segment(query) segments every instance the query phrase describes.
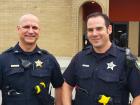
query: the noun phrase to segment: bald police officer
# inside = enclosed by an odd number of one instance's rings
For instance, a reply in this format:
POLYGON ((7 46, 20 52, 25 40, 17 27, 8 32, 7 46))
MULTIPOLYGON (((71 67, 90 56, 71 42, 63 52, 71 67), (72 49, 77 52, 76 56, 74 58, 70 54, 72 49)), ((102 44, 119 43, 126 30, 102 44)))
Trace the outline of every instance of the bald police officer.
POLYGON ((75 55, 68 67, 64 73, 64 79, 65 81, 63 87, 63 105, 72 105, 72 91, 75 87, 76 91, 76 94, 74 102, 74 105, 128 105, 129 97, 129 92, 132 92, 131 93, 134 98, 132 104, 133 105, 140 105, 140 72, 136 65, 136 61, 135 60, 129 53, 127 58, 125 49, 118 47, 110 42, 109 37, 112 31, 112 26, 110 25, 110 21, 108 17, 104 14, 100 13, 93 13, 88 16, 87 21, 87 33, 88 39, 90 42, 92 46, 90 46, 86 48, 82 51, 75 55))
POLYGON ((49 101, 53 101, 49 95, 48 90, 49 92, 49 86, 51 82, 52 84, 55 89, 55 96, 56 96, 55 100, 55 104, 58 105, 62 105, 61 100, 61 87, 63 83, 63 78, 61 72, 60 73, 60 68, 56 60, 53 55, 44 50, 39 48, 36 43, 39 37, 40 29, 40 22, 38 18, 35 15, 31 14, 25 14, 19 19, 19 23, 17 27, 17 31, 19 36, 19 40, 17 44, 13 47, 7 50, 0 55, 0 88, 2 91, 2 105, 45 105, 43 104, 48 105, 53 104, 49 101))

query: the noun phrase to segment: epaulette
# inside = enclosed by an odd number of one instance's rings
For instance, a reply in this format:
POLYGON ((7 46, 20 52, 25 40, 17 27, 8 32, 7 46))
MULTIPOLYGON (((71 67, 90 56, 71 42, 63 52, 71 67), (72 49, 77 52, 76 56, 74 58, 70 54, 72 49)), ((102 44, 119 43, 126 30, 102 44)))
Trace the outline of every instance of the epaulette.
POLYGON ((49 52, 43 49, 40 50, 42 54, 49 54, 49 52))
POLYGON ((86 50, 91 48, 93 46, 90 45, 88 46, 83 48, 82 50, 86 50))
MULTIPOLYGON (((131 54, 131 52, 127 51, 126 52, 126 62, 128 70, 129 70, 130 67, 130 70, 133 65, 134 64, 135 64, 135 66, 140 72, 140 60, 138 58, 131 54), (133 63, 133 62, 134 62, 135 63, 133 63)), ((128 50, 128 49, 127 48, 127 50, 128 50)))
POLYGON ((125 52, 127 48, 116 46, 120 51, 125 52))
POLYGON ((128 60, 130 60, 133 61, 138 59, 133 55, 132 54, 129 48, 125 48, 125 53, 127 61, 128 60))
POLYGON ((1 53, 7 53, 13 51, 13 47, 11 47, 6 50, 1 53))
POLYGON ((137 60, 135 64, 139 71, 140 69, 140 59, 137 59, 137 60))
POLYGON ((133 68, 133 64, 135 64, 136 67, 139 71, 140 69, 140 64, 137 58, 133 55, 132 54, 129 48, 126 48, 125 50, 126 52, 125 53, 126 59, 127 69, 129 72, 132 66, 133 68))

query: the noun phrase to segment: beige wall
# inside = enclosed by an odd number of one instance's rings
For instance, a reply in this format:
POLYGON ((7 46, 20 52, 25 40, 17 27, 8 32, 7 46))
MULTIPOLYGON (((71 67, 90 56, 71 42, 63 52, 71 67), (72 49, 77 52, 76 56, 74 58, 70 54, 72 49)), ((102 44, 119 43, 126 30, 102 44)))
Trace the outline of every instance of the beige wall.
MULTIPOLYGON (((82 18, 81 20, 83 14, 82 13, 82 5, 87 2, 92 0, 72 0, 72 34, 73 34, 75 39, 74 40, 74 50, 73 54, 74 54, 81 50, 82 48, 82 43, 83 27, 83 23, 82 18)), ((108 14, 109 10, 109 0, 93 0, 96 2, 100 5, 103 10, 103 14, 104 13, 108 14)))
MULTIPOLYGON (((41 36, 38 42, 40 47, 41 47, 48 50, 48 51, 52 53, 56 56, 72 56, 80 50, 82 49, 82 20, 80 20, 82 14, 80 13, 79 15, 80 7, 86 2, 90 0, 27 0, 1 0, 0 3, 0 52, 10 47, 15 45, 18 39, 18 36, 16 32, 16 27, 18 20, 20 16, 26 13, 32 13, 36 15, 40 18, 41 22, 41 36)), ((108 15, 108 11, 109 5, 108 0, 94 0, 103 8, 103 12, 107 13, 108 15)))
POLYGON ((57 56, 72 56, 73 42, 73 37, 71 33, 71 0, 1 0, 0 3, 0 52, 8 48, 13 45, 17 42, 18 36, 16 32, 16 27, 18 20, 20 16, 26 13, 32 13, 36 15, 40 18, 41 22, 42 29, 41 30, 41 36, 39 40, 39 45, 43 48, 48 49, 49 51, 57 56))
MULTIPOLYGON (((0 0, 0 52, 12 46, 17 43, 18 37, 18 36, 16 32, 16 26, 18 22, 19 17, 24 14, 27 13, 32 13, 36 15, 40 18, 41 22, 41 36, 38 42, 39 46, 42 48, 46 49, 50 52, 56 56, 68 56, 70 57, 82 49, 83 22, 82 21, 82 10, 81 6, 86 2, 90 1, 92 0, 0 0)), ((132 22, 130 24, 129 31, 130 29, 129 36, 129 45, 134 53, 137 55, 138 41, 137 31, 139 30, 138 27, 138 23, 132 22)), ((108 14, 109 12, 109 0, 93 0, 96 2, 100 5, 104 13, 108 14)))
POLYGON ((134 55, 138 56, 138 47, 139 33, 139 22, 129 22, 129 35, 128 42, 128 46, 131 50, 134 55))

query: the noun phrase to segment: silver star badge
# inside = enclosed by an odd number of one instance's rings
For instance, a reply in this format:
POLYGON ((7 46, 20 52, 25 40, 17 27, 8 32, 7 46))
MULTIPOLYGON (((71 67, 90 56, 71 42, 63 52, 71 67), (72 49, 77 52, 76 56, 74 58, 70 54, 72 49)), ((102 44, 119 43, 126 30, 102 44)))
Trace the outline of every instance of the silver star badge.
POLYGON ((43 62, 38 59, 39 60, 35 61, 36 67, 42 67, 43 62))
POLYGON ((107 69, 109 69, 114 70, 112 69, 116 66, 113 62, 113 61, 109 63, 107 63, 107 69))

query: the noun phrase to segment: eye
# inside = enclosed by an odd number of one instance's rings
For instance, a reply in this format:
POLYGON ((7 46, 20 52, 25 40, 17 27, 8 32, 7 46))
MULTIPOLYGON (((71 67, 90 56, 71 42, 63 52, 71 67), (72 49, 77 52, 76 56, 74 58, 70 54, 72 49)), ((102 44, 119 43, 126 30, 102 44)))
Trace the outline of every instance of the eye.
POLYGON ((33 28, 31 29, 36 30, 40 29, 36 26, 32 26, 26 25, 21 27, 24 29, 28 29, 33 28))
POLYGON ((89 32, 93 32, 93 29, 92 28, 88 28, 87 31, 89 32))
POLYGON ((104 27, 96 27, 96 30, 99 31, 103 30, 104 27))
POLYGON ((36 30, 40 29, 36 26, 33 26, 32 29, 36 30))
POLYGON ((24 26, 21 28, 28 29, 30 28, 30 26, 26 26, 28 25, 24 26))

